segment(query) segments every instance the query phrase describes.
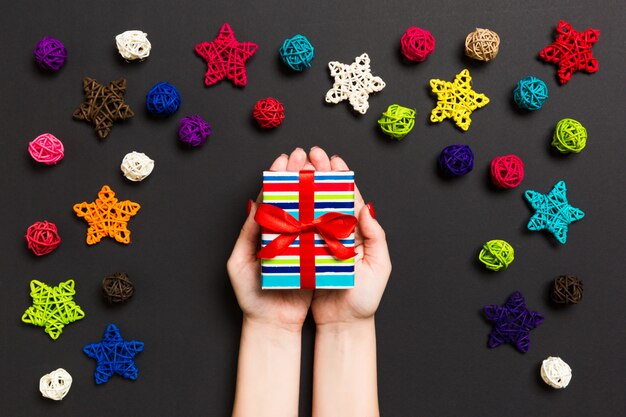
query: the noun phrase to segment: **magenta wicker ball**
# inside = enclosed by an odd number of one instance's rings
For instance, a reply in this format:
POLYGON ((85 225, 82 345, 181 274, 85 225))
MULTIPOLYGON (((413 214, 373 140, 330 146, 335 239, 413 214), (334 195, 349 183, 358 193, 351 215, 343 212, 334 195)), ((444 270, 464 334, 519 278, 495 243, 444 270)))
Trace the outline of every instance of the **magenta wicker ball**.
POLYGON ((424 61, 434 51, 436 43, 434 38, 431 33, 427 30, 413 26, 408 28, 406 32, 402 36, 400 41, 402 54, 411 61, 420 62, 424 61))
POLYGON ((182 118, 179 123, 178 133, 180 141, 187 144, 192 147, 198 147, 204 144, 209 136, 211 135, 212 131, 210 124, 198 115, 193 115, 182 118))
POLYGON ((49 133, 45 133, 32 140, 34 141, 29 142, 28 149, 31 156, 35 161, 48 165, 54 165, 64 158, 64 147, 61 141, 53 135, 49 133))
POLYGON ((278 127, 282 122, 285 116, 284 107, 280 101, 269 96, 268 98, 259 100, 254 106, 253 115, 254 118, 258 123, 261 128, 268 129, 278 127))
POLYGON ((34 58, 39 67, 48 71, 57 71, 61 69, 65 63, 68 55, 66 49, 60 40, 50 37, 43 37, 37 44, 34 50, 34 58))
POLYGON ((28 228, 25 236, 28 247, 35 255, 40 256, 46 255, 56 249, 61 244, 61 239, 58 233, 56 225, 52 222, 44 221, 43 222, 37 221, 28 228))

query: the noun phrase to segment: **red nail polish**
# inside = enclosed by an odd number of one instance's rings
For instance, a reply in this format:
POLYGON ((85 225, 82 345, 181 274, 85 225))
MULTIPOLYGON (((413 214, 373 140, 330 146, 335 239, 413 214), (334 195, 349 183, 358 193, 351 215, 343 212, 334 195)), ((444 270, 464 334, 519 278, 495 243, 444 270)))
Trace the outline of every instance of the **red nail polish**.
POLYGON ((250 214, 253 202, 253 201, 249 199, 247 203, 247 212, 248 216, 250 214))
POLYGON ((374 208, 371 202, 370 202, 366 204, 366 205, 372 218, 375 219, 376 217, 374 208))

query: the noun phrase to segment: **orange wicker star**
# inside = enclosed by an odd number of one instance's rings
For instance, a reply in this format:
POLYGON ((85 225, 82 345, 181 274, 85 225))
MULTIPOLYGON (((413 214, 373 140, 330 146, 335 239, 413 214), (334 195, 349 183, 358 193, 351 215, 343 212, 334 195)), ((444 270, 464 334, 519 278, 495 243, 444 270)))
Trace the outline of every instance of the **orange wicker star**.
POLYGON ((138 203, 133 202, 129 200, 119 201, 115 196, 115 194, 108 185, 104 185, 98 194, 98 198, 92 203, 83 202, 78 204, 75 204, 73 208, 78 217, 84 218, 89 224, 87 232, 86 243, 89 245, 97 244, 103 237, 110 237, 121 243, 126 244, 130 244, 130 232, 127 227, 128 221, 138 212, 141 207, 138 203))

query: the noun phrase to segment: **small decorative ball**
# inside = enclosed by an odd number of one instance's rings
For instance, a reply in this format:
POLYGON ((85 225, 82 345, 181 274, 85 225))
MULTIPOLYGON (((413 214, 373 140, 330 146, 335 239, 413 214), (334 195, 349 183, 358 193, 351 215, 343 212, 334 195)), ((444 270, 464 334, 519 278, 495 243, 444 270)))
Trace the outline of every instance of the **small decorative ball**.
POLYGON ((128 179, 135 182, 141 181, 151 174, 154 168, 154 161, 145 154, 134 151, 125 155, 122 161, 120 168, 124 176, 128 179))
POLYGON ((500 188, 509 189, 517 187, 522 181, 524 177, 524 165, 521 159, 517 156, 513 154, 495 157, 491 162, 491 178, 494 185, 500 188))
POLYGON ((64 158, 64 147, 61 141, 53 135, 49 133, 45 133, 32 140, 34 141, 29 142, 28 150, 31 156, 36 161, 48 165, 54 165, 64 158))
POLYGON ((468 145, 460 144, 446 146, 441 152, 439 159, 439 166, 441 171, 445 176, 452 177, 456 177, 464 175, 470 172, 473 168, 474 156, 472 150, 468 145))
POLYGON ((25 237, 26 239, 28 248, 37 256, 43 256, 55 250, 60 245, 61 241, 56 225, 52 222, 44 221, 42 222, 38 221, 28 227, 25 237))
POLYGON ((253 117, 258 123, 260 127, 265 129, 274 128, 280 125, 285 117, 283 104, 275 98, 269 97, 268 98, 259 100, 255 105, 253 111, 253 117))
POLYGON ((391 104, 385 112, 383 112, 381 117, 378 121, 379 126, 383 132, 393 138, 400 140, 404 138, 414 127, 416 110, 412 109, 395 104, 391 104))
POLYGON ((503 240, 490 240, 484 244, 479 256, 479 260, 487 267, 485 268, 495 271, 499 271, 507 268, 514 261, 514 249, 510 244, 503 240))
POLYGON ((541 377, 545 383, 554 388, 559 389, 567 387, 571 380, 572 376, 572 371, 570 366, 559 357, 549 357, 542 362, 541 371, 541 377))
POLYGON ((571 275, 563 275, 556 278, 553 283, 551 298, 553 302, 560 304, 577 304, 582 300, 583 292, 583 282, 578 277, 571 275))
POLYGON ((181 119, 179 123, 178 133, 180 141, 194 147, 198 147, 204 144, 212 132, 210 124, 204 120, 198 115, 192 115, 181 119))
POLYGON ((60 368, 52 372, 41 377, 39 387, 41 393, 43 397, 57 401, 61 400, 66 396, 70 389, 72 384, 72 377, 67 371, 62 368, 60 368))
POLYGON ((528 76, 518 81, 517 86, 514 91, 514 100, 519 108, 533 111, 541 109, 544 103, 548 98, 548 88, 544 81, 533 76, 528 76))
POLYGON ((126 273, 117 272, 104 278, 102 282, 103 296, 111 303, 119 303, 125 301, 134 295, 134 286, 126 273))
POLYGON ((551 145, 562 153, 579 153, 586 147, 587 131, 581 123, 573 119, 565 118, 558 122, 553 135, 553 139, 551 145))
POLYGON ((153 86, 146 96, 146 105, 147 109, 152 115, 159 116, 170 116, 178 110, 182 101, 179 91, 171 84, 167 82, 160 82, 153 86))
POLYGON ((39 67, 48 71, 57 71, 61 69, 65 63, 68 55, 67 51, 63 44, 60 40, 50 37, 43 37, 37 44, 34 50, 34 58, 39 67))
POLYGON ((142 61, 149 56, 151 49, 151 44, 147 38, 147 34, 139 30, 129 30, 117 35, 115 38, 117 48, 120 54, 125 60, 130 61, 138 60, 142 61))
POLYGON ((311 62, 314 57, 314 48, 307 38, 304 35, 298 34, 293 37, 285 40, 279 50, 279 53, 283 62, 290 68, 295 71, 302 71, 306 68, 311 68, 311 62))
POLYGON ((487 62, 495 58, 499 51, 500 39, 498 34, 488 29, 477 28, 476 30, 468 34, 465 41, 465 55, 473 59, 487 62))
POLYGON ((413 26, 408 28, 406 32, 402 36, 400 41, 402 54, 409 60, 417 62, 423 62, 434 51, 436 44, 434 37, 429 31, 418 27, 413 26))

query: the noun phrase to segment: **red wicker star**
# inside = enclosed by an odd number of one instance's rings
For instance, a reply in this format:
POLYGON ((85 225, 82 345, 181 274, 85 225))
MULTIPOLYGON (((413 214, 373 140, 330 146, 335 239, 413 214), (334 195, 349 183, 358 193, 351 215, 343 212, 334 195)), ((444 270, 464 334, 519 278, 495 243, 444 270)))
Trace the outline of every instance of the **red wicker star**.
POLYGON ((206 60, 208 66, 205 78, 205 84, 209 86, 213 85, 225 78, 232 80, 236 86, 245 86, 247 82, 245 63, 256 51, 258 47, 257 43, 249 42, 240 42, 236 39, 233 31, 228 23, 224 23, 216 39, 211 42, 204 42, 195 46, 195 52, 200 56, 206 60))
POLYGON ((595 73, 598 69, 598 63, 597 59, 593 57, 591 47, 598 41, 600 30, 589 28, 582 32, 575 31, 571 24, 561 20, 558 24, 556 40, 550 45, 543 49, 538 55, 547 62, 557 64, 558 68, 557 75, 560 83, 564 84, 569 81, 573 73, 581 70, 590 73, 595 73))

